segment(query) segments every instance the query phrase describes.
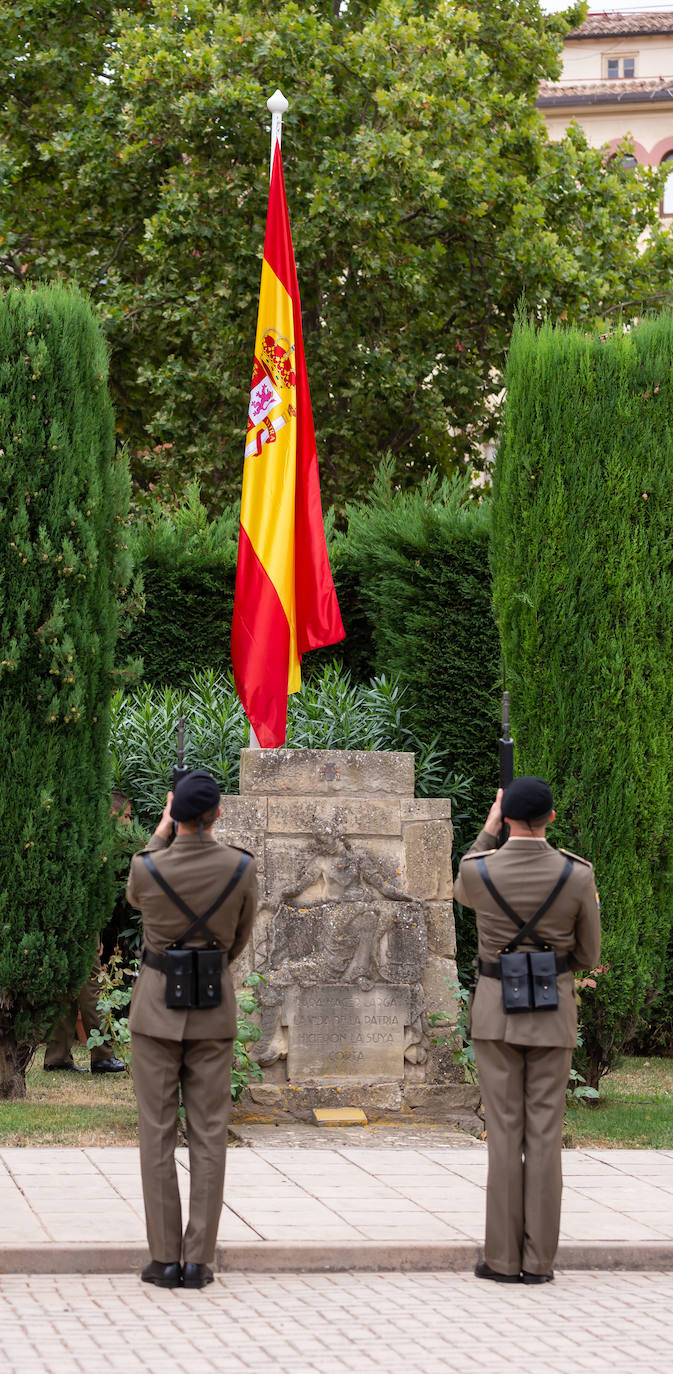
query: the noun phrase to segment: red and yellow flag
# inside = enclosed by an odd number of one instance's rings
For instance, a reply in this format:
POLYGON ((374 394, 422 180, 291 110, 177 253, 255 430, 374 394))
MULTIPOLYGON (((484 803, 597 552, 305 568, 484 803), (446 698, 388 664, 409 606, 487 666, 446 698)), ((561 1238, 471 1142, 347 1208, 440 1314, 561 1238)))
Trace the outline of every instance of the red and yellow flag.
POLYGON ((305 651, 338 642, 345 636, 326 549, 319 485, 316 444, 303 346, 300 301, 285 192, 280 146, 276 145, 271 179, 244 463, 239 541, 231 646, 235 683, 241 701, 262 747, 278 747, 285 742, 287 696, 301 687, 301 657, 305 651))

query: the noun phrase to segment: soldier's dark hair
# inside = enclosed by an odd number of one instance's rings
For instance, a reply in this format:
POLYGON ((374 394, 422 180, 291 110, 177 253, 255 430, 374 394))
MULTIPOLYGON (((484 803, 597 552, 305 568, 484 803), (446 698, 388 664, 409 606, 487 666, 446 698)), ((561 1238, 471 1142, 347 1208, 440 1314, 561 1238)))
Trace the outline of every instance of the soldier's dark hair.
POLYGON ((192 818, 188 821, 180 822, 189 830, 198 831, 202 825, 206 829, 211 828, 218 816, 219 805, 210 808, 200 816, 192 818))

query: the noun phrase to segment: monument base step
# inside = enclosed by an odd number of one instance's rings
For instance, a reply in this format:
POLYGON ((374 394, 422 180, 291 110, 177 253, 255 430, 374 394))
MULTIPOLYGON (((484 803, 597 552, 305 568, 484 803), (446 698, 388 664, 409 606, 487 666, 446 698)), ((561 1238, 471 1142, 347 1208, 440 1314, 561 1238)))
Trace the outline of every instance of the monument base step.
POLYGON ((359 1085, 339 1084, 317 1086, 283 1084, 251 1084, 234 1110, 233 1121, 302 1121, 315 1124, 314 1111, 349 1109, 363 1112, 368 1120, 376 1119, 410 1124, 422 1120, 448 1123, 459 1117, 463 1119, 476 1112, 480 1099, 479 1089, 473 1085, 450 1083, 444 1085, 398 1084, 359 1085))

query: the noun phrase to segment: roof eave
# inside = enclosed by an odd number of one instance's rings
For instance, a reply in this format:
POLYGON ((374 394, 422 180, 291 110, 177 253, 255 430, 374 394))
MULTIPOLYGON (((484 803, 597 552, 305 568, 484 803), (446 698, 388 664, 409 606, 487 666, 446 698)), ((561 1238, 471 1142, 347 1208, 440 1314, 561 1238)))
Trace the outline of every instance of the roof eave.
POLYGON ((567 108, 571 107, 584 108, 601 105, 605 106, 609 105, 640 104, 644 106, 654 103, 673 103, 673 89, 666 88, 649 94, 640 92, 617 94, 602 94, 598 93, 584 96, 567 96, 539 97, 537 101, 538 108, 567 108))
POLYGON ((628 39, 644 37, 658 38, 663 35, 673 34, 673 22, 668 26, 655 29, 630 29, 626 32, 609 29, 587 33, 576 31, 570 33, 565 36, 564 42, 588 42, 598 40, 605 40, 628 39))

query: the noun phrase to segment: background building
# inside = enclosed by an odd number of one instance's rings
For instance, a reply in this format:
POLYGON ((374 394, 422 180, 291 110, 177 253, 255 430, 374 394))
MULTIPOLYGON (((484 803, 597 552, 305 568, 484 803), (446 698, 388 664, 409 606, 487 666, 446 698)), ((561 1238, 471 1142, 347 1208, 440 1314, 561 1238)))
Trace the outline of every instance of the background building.
POLYGON ((580 124, 593 146, 607 145, 614 155, 626 136, 634 141, 634 154, 626 160, 654 166, 671 161, 661 205, 662 216, 673 217, 673 8, 666 12, 592 12, 578 29, 567 36, 564 46, 562 75, 557 83, 542 83, 538 102, 551 138, 560 139, 571 120, 580 124))

